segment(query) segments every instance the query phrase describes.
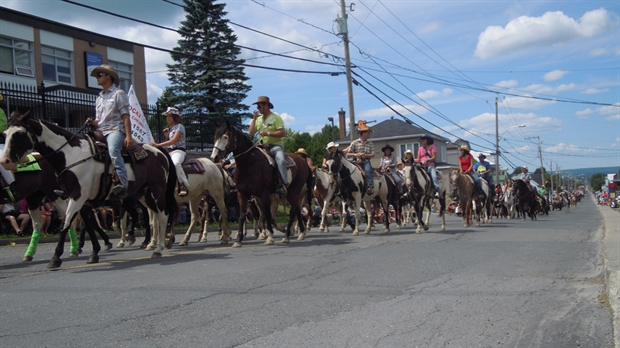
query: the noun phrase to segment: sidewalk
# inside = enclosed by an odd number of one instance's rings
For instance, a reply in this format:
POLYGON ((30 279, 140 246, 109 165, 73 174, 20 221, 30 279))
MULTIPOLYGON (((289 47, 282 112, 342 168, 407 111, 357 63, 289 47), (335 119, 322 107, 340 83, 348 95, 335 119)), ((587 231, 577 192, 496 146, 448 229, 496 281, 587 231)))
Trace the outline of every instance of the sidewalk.
POLYGON ((613 312, 613 322, 615 347, 620 347, 620 209, 613 209, 607 206, 601 206, 595 203, 603 217, 603 223, 604 237, 603 242, 604 262, 605 270, 607 295, 613 312))

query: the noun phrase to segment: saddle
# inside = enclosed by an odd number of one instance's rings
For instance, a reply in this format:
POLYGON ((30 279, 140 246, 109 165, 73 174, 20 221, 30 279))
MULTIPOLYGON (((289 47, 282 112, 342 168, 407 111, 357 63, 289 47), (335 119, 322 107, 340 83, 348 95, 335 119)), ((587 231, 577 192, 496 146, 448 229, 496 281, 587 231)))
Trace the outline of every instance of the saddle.
MULTIPOLYGON (((271 167, 277 168, 277 164, 273 155, 264 145, 256 146, 267 159, 271 167)), ((286 163, 287 168, 296 167, 296 165, 292 158, 288 155, 285 155, 286 163)))
POLYGON ((182 167, 186 175, 193 174, 200 174, 205 172, 205 170, 203 164, 195 159, 191 158, 187 159, 186 158, 182 164, 182 167))
MULTIPOLYGON (((100 131, 94 130, 87 133, 87 138, 91 147, 91 150, 94 155, 93 157, 96 161, 105 162, 107 157, 109 157, 106 139, 100 131)), ((124 148, 121 150, 121 154, 125 163, 135 163, 148 157, 148 152, 145 151, 141 144, 135 144, 130 148, 124 148)))

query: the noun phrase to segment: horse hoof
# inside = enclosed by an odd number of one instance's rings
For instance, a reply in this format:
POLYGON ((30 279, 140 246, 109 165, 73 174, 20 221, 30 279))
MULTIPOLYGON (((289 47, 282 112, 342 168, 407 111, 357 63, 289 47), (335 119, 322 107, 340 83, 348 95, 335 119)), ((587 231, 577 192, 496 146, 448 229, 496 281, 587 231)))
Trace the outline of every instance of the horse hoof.
POLYGON ((354 236, 358 236, 359 234, 359 232, 357 231, 353 231, 352 235, 354 236))
POLYGON ((340 228, 339 232, 345 232, 345 228, 340 228))
POLYGON ((148 245, 148 243, 143 243, 140 245, 140 249, 146 249, 148 245))
POLYGON ((77 253, 78 255, 82 253, 83 252, 82 248, 78 248, 77 253))
POLYGON ((151 257, 153 259, 160 258, 162 257, 162 253, 160 252, 154 252, 151 257))
POLYGON ((242 243, 240 242, 235 242, 232 246, 233 248, 237 248, 242 247, 242 243))
POLYGON ((260 234, 257 239, 262 240, 267 239, 265 238, 267 237, 262 234, 260 234))
POLYGON ((99 256, 97 255, 93 255, 95 256, 92 256, 88 259, 87 264, 91 264, 98 263, 99 261, 99 256))
POLYGON ((164 245, 166 249, 171 249, 173 245, 174 241, 175 240, 172 240, 168 239, 170 240, 166 241, 165 245, 164 245))
POLYGON ((62 262, 63 261, 59 259, 57 260, 50 260, 50 262, 48 264, 47 268, 53 269, 55 268, 59 268, 61 266, 62 262))
POLYGON ((267 245, 274 245, 274 243, 273 239, 267 239, 264 244, 267 245))
POLYGON ((134 244, 136 240, 135 237, 136 236, 130 236, 127 241, 128 246, 130 246, 134 244))
POLYGON ((148 244, 145 248, 145 252, 146 251, 154 250, 154 246, 149 244, 149 246, 148 244))
POLYGON ((199 241, 199 243, 207 243, 207 239, 206 237, 202 237, 199 241))
POLYGON ((390 229, 384 229, 384 233, 389 233, 390 231, 390 229))
POLYGON ((426 231, 429 229, 428 225, 426 225, 422 228, 426 231))
POLYGON ((111 243, 107 243, 105 247, 105 250, 108 251, 112 249, 113 248, 113 244, 111 243))
POLYGON ((290 243, 290 239, 286 238, 283 238, 281 242, 282 243, 286 243, 284 244, 289 243, 290 243))
POLYGON ((69 256, 72 257, 78 257, 79 253, 77 252, 71 252, 69 256))
POLYGON ((227 245, 229 242, 229 240, 227 239, 222 239, 220 242, 221 245, 227 245))
POLYGON ((364 234, 369 235, 370 234, 370 230, 366 230, 365 232, 364 230, 364 234))
POLYGON ((186 240, 182 240, 179 244, 179 246, 186 246, 188 245, 188 241, 186 240))
POLYGON ((31 262, 33 259, 33 257, 31 256, 24 256, 24 257, 21 262, 31 262))
POLYGON ((443 231, 445 231, 445 226, 442 226, 441 229, 443 231))
POLYGON ((117 248, 123 248, 125 246, 124 242, 120 242, 120 240, 118 244, 117 242, 117 248))
POLYGON ((298 237, 297 240, 305 240, 305 233, 301 233, 298 237))

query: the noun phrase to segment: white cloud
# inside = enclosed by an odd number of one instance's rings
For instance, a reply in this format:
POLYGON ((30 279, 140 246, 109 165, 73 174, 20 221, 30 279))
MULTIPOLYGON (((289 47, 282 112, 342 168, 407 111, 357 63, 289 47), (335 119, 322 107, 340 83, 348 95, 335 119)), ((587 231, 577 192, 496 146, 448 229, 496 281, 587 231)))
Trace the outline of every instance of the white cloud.
POLYGON ((590 115, 594 113, 594 111, 589 108, 586 109, 578 111, 575 113, 578 119, 587 119, 588 117, 588 115, 590 115))
MULTIPOLYGON (((387 117, 392 116, 396 116, 394 111, 388 107, 383 107, 381 108, 366 110, 360 112, 356 112, 356 118, 370 120, 374 118, 387 117)), ((408 115, 412 113, 408 110, 410 110, 418 114, 423 114, 428 112, 427 109, 417 104, 400 106, 392 103, 391 108, 404 115, 408 115)))
POLYGON ((614 115, 606 118, 607 121, 613 121, 620 120, 620 113, 615 115, 614 115))
POLYGON ((616 142, 620 142, 620 138, 616 138, 616 140, 615 138, 616 142))
POLYGON ((282 119, 285 125, 290 126, 294 125, 296 121, 295 117, 287 113, 281 113, 280 116, 282 119))
POLYGON ((609 146, 614 147, 618 146, 617 145, 617 143, 613 143, 609 146))
POLYGON ((557 102, 554 100, 543 100, 530 98, 516 97, 506 97, 503 101, 513 109, 532 110, 536 110, 549 105, 555 104, 557 102))
POLYGON ((559 143, 559 144, 544 149, 545 152, 557 153, 560 152, 578 152, 579 148, 575 145, 568 145, 563 143, 559 143))
POLYGON ((542 76, 545 81, 554 81, 563 78, 568 72, 569 71, 558 70, 554 70, 550 72, 549 72, 542 76))
POLYGON ((417 93, 417 97, 421 99, 428 99, 437 97, 442 96, 447 96, 451 94, 452 94, 453 90, 449 88, 446 88, 441 91, 431 90, 427 90, 423 92, 417 93))
POLYGON ((608 88, 602 89, 593 88, 589 88, 585 90, 580 92, 580 94, 591 95, 595 94, 602 93, 609 91, 609 89, 608 88))
POLYGON ((164 90, 156 85, 152 83, 148 80, 146 80, 147 92, 147 100, 148 100, 150 104, 154 104, 157 100, 163 93, 164 90))
MULTIPOLYGON (((542 117, 532 113, 516 113, 509 116, 504 114, 498 114, 499 118, 500 124, 506 125, 510 125, 515 122, 519 124, 525 124, 526 128, 519 128, 520 132, 516 127, 510 128, 500 129, 500 136, 508 137, 523 132, 530 134, 539 134, 554 131, 559 131, 562 127, 562 121, 549 117, 542 117)), ((488 134, 495 135, 495 114, 490 112, 481 114, 472 118, 461 121, 458 125, 471 130, 480 134, 488 134)), ((471 133, 465 133, 464 138, 471 137, 471 133)))
POLYGON ((305 127, 305 131, 312 135, 321 131, 325 125, 323 124, 319 125, 309 125, 305 127))
POLYGON ((620 103, 615 103, 614 106, 603 106, 596 109, 597 112, 602 115, 609 115, 616 114, 620 112, 620 103))
POLYGON ((548 12, 539 17, 521 16, 512 20, 503 28, 499 26, 489 26, 480 34, 475 52, 476 57, 483 59, 504 55, 532 48, 547 47, 572 41, 583 38, 590 38, 606 31, 613 27, 610 15, 604 8, 586 12, 580 19, 576 20, 567 16, 562 11, 548 12))
POLYGON ((599 56, 608 55, 610 54, 610 51, 604 48, 598 48, 590 50, 589 54, 591 57, 595 57, 599 56))
POLYGON ((508 88, 516 86, 518 83, 518 81, 516 80, 504 80, 506 81, 501 81, 495 84, 495 86, 499 87, 508 88))
POLYGON ((417 29, 417 32, 421 34, 426 34, 431 33, 436 31, 441 27, 440 22, 434 21, 435 22, 428 23, 423 25, 417 29))

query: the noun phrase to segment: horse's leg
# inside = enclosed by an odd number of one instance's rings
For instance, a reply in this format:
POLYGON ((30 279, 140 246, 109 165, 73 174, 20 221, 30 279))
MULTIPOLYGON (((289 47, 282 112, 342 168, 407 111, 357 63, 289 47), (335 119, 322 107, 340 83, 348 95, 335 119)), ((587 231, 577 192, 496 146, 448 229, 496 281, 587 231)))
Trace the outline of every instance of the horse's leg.
POLYGON ((81 206, 83 202, 70 201, 67 210, 63 227, 60 232, 59 236, 59 240, 55 249, 54 255, 48 264, 47 268, 57 268, 61 266, 62 262, 61 257, 63 253, 67 234, 68 231, 81 206))
MULTIPOLYGON (((128 242, 128 236, 125 235, 124 231, 121 226, 121 221, 122 221, 125 214, 125 212, 123 209, 119 209, 119 213, 117 214, 113 220, 112 227, 112 228, 115 232, 119 234, 120 238, 117 244, 118 249, 119 248, 123 248, 124 247, 126 242, 128 242)), ((135 237, 134 240, 135 242, 135 237)))
POLYGON ((273 224, 272 205, 275 205, 271 201, 271 197, 268 192, 264 193, 261 199, 261 203, 263 207, 263 211, 265 219, 266 226, 267 232, 267 239, 265 243, 267 245, 274 245, 273 234, 274 234, 273 229, 273 224))
POLYGON ((151 209, 147 207, 148 214, 149 218, 149 225, 151 229, 153 232, 151 236, 151 238, 148 244, 145 248, 145 251, 149 251, 154 250, 158 242, 159 237, 158 228, 158 223, 154 213, 151 209))
POLYGON ((434 199, 430 194, 429 195, 425 195, 425 205, 428 211, 426 217, 423 227, 426 232, 429 228, 429 225, 431 213, 431 206, 434 199))
POLYGON ((23 257, 22 262, 28 262, 32 261, 38 245, 39 240, 41 236, 40 232, 39 232, 42 225, 41 221, 40 208, 29 210, 30 215, 33 226, 33 232, 30 241, 30 243, 23 257))
MULTIPOLYGON (((246 214, 248 206, 248 198, 240 192, 238 190, 237 195, 240 206, 239 221, 239 226, 236 240, 231 247, 242 247, 242 243, 244 235, 243 233, 243 229, 245 225, 246 221, 246 214)), ((254 216, 255 223, 258 219, 258 217, 254 216)))
MULTIPOLYGON (((224 224, 222 231, 222 237, 219 244, 228 244, 230 240, 231 231, 228 220, 228 209, 225 203, 224 196, 224 188, 222 187, 221 194, 211 193, 216 205, 220 212, 220 216, 221 222, 219 222, 224 224)), ((243 229, 238 232, 243 234, 243 229)))
MULTIPOLYGON (((191 216, 189 225, 184 237, 179 244, 181 246, 186 246, 190 240, 193 229, 197 224, 200 217, 199 212, 198 206, 199 208, 200 197, 197 197, 189 201, 189 208, 191 216)), ((206 235, 205 234, 199 242, 207 241, 206 235)))
POLYGON ((84 231, 88 232, 93 248, 90 256, 87 262, 88 264, 97 263, 99 262, 99 258, 98 254, 101 249, 99 242, 95 233, 95 226, 98 225, 95 218, 92 208, 88 206, 84 206, 81 211, 82 218, 84 222, 84 228, 81 233, 80 239, 82 240, 84 235, 84 231))

